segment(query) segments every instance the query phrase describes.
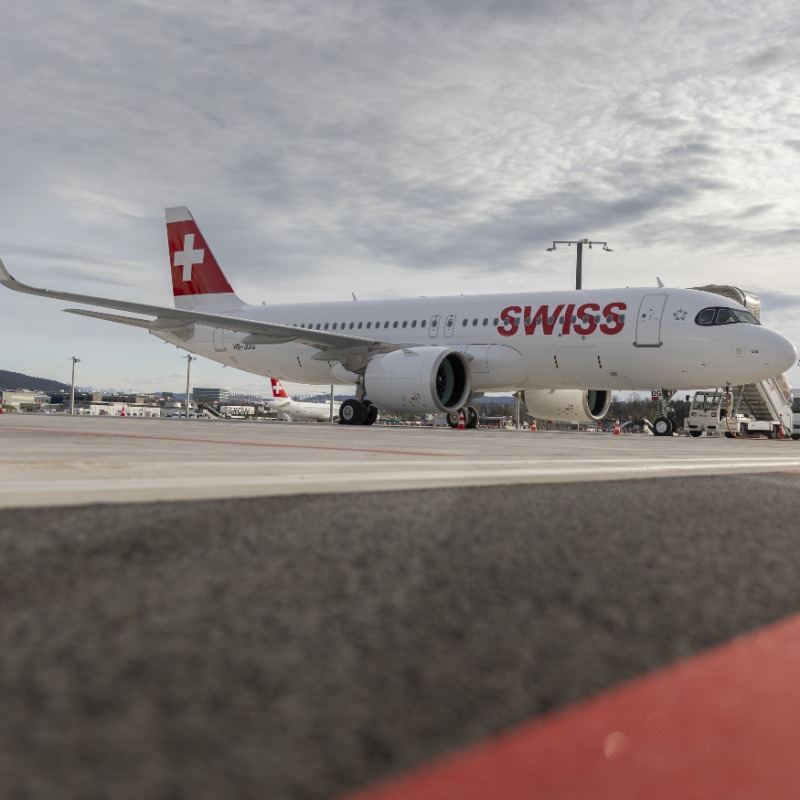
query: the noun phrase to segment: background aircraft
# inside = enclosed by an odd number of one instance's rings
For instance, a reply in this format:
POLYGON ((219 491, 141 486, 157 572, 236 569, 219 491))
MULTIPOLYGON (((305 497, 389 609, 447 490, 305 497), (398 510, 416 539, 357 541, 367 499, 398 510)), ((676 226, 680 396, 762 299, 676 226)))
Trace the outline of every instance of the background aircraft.
MULTIPOLYGON (((294 400, 287 393, 280 380, 271 378, 272 399, 268 399, 267 404, 270 409, 289 419, 302 419, 326 422, 331 419, 331 403, 303 401, 294 400)), ((333 401, 333 416, 338 417, 340 402, 333 401)))

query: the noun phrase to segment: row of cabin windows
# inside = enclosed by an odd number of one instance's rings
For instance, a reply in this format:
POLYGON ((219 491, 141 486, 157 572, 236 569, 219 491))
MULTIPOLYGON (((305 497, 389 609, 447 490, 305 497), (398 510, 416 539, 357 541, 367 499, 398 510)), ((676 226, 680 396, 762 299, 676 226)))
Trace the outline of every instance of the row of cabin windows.
MULTIPOLYGON (((578 322, 587 323, 593 318, 588 315, 584 315, 579 318, 573 314, 570 319, 570 324, 574 324, 578 322)), ((552 325, 556 324, 556 319, 552 316, 547 319, 547 325, 552 325)), ((595 323, 600 323, 603 318, 601 315, 594 315, 594 319, 595 323)), ((611 323, 614 319, 612 315, 608 315, 604 318, 606 323, 611 323)), ((526 317, 524 321, 525 325, 530 325, 533 320, 531 317, 526 317)), ((520 317, 513 317, 508 319, 513 320, 516 324, 520 323, 520 317)), ((625 314, 617 316, 620 322, 625 322, 625 314)), ((558 318, 558 324, 564 324, 565 319, 563 316, 558 318)), ((469 323, 465 318, 461 324, 465 326, 469 323)), ((473 325, 477 325, 477 320, 473 320, 473 325)))
MULTIPOLYGON (((361 322, 337 323, 300 323, 299 327, 303 328, 319 330, 349 330, 366 328, 370 330, 373 326, 372 321, 361 322)), ((424 328, 428 325, 426 320, 415 320, 409 321, 405 320, 391 322, 389 321, 381 322, 379 321, 374 323, 374 328, 389 328, 391 323, 393 328, 405 328, 409 327, 414 328, 424 328)), ((298 327, 297 322, 293 327, 298 327)))
MULTIPOLYGON (((351 330, 355 329, 360 330, 364 328, 371 329, 373 325, 371 321, 364 322, 337 323, 302 323, 298 325, 296 322, 293 327, 298 327, 319 330, 351 330)), ((375 322, 373 328, 389 328, 390 326, 394 328, 427 328, 427 320, 396 321, 375 322)), ((483 318, 483 326, 489 326, 489 318, 483 318)), ((492 323, 496 328, 499 324, 499 319, 495 318, 492 323)), ((477 326, 479 322, 476 317, 472 324, 477 326)), ((463 324, 467 324, 469 320, 465 319, 463 324)))
MULTIPOLYGON (((369 321, 364 321, 344 323, 308 323, 294 324, 294 327, 298 327, 319 330, 357 330, 373 328, 373 323, 369 321)), ((427 328, 427 320, 394 321, 374 322, 374 329, 393 327, 391 328, 427 328)), ((480 324, 485 327, 489 327, 490 319, 484 317, 482 321, 474 317, 471 322, 472 326, 476 327, 480 324)), ((592 318, 587 315, 580 317, 580 322, 587 323, 592 318)), ((493 327, 498 327, 500 323, 499 318, 494 318, 491 323, 493 327)), ((461 325, 465 327, 471 323, 468 318, 464 318, 461 325)), ((599 324, 602 318, 600 315, 594 315, 594 321, 599 324)), ((573 315, 570 320, 571 324, 578 322, 578 317, 573 315)), ((612 315, 605 316, 605 321, 609 323, 613 321, 612 315)), ((525 324, 530 325, 533 318, 525 317, 525 324)), ((555 318, 551 317, 547 320, 550 325, 555 324, 555 318)), ((558 324, 564 324, 564 316, 558 318, 558 324)), ((520 318, 509 318, 519 325, 520 318)), ((620 322, 624 322, 624 315, 619 315, 620 322)))

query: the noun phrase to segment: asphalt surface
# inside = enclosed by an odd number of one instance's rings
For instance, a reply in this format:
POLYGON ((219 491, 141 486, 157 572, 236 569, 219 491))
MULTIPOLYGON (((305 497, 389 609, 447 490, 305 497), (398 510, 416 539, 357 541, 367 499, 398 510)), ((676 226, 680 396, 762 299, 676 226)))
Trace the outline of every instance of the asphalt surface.
POLYGON ((602 689, 798 611, 800 607, 800 475, 793 471, 562 484, 538 484, 146 503, 0 509, 0 798, 328 798, 404 770, 602 689))

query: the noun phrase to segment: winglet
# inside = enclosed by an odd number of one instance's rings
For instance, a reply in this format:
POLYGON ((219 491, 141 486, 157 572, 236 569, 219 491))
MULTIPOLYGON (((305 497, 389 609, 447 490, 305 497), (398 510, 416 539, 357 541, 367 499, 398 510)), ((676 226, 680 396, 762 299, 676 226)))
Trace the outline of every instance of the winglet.
POLYGON ((16 282, 12 275, 9 273, 3 262, 0 257, 0 283, 10 288, 16 288, 12 285, 16 282))
POLYGON ((22 283, 12 276, 0 258, 0 284, 12 290, 24 293, 45 295, 49 294, 47 290, 37 289, 22 283))

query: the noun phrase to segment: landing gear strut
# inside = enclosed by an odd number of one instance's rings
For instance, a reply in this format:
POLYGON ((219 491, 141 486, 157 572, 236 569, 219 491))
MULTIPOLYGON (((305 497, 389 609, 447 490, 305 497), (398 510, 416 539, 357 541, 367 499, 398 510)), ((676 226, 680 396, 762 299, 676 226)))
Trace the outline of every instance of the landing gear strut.
POLYGON ((659 415, 655 420, 653 424, 653 431, 655 436, 671 436, 675 433, 676 425, 675 420, 669 416, 669 401, 674 394, 676 390, 666 389, 661 389, 652 393, 652 399, 659 404, 659 415))

